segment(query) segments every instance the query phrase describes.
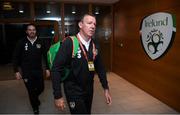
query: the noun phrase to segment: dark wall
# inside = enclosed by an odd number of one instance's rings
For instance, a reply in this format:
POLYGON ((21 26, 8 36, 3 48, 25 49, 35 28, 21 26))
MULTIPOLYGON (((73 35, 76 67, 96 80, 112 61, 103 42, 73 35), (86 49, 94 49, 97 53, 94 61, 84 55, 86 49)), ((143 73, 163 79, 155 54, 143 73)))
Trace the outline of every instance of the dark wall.
POLYGON ((0 64, 4 64, 11 63, 12 59, 12 55, 16 44, 18 40, 22 38, 25 34, 24 28, 23 24, 19 25, 15 24, 4 24, 3 26, 2 24, 0 30, 2 35, 0 39, 0 45, 1 43, 0 47, 1 55, 0 60, 0 64))

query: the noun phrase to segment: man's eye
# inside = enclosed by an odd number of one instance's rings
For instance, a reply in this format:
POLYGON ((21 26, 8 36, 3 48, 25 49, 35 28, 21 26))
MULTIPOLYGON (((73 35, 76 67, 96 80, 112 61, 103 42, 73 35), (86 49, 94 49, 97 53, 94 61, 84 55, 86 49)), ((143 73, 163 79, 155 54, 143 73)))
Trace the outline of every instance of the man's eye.
POLYGON ((87 24, 92 24, 90 22, 87 24))

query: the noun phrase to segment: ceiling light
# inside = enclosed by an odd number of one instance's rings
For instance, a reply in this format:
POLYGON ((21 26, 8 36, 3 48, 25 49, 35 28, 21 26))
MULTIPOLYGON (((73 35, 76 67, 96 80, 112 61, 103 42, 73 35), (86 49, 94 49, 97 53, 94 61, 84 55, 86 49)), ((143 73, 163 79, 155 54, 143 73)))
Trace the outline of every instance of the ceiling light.
POLYGON ((53 30, 52 29, 51 34, 55 34, 55 31, 53 30))
POLYGON ((23 10, 19 10, 19 13, 24 13, 24 11, 23 10))
POLYGON ((19 13, 24 13, 24 8, 22 4, 19 4, 19 13))
POLYGON ((46 8, 46 13, 49 14, 51 13, 51 9, 50 5, 47 5, 46 8))
POLYGON ((99 8, 97 6, 95 9, 95 14, 98 15, 99 13, 99 8))
POLYGON ((3 10, 13 10, 15 8, 13 8, 11 3, 9 2, 4 2, 3 5, 3 10))
POLYGON ((75 6, 72 6, 72 14, 75 14, 76 13, 76 9, 75 6))
POLYGON ((49 14, 52 12, 49 10, 47 10, 46 13, 49 14))

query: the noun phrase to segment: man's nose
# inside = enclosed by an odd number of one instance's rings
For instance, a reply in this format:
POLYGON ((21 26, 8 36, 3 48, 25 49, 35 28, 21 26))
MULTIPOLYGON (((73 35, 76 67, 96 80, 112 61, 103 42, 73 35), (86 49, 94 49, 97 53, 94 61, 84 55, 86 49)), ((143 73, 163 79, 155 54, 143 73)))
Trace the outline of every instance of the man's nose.
POLYGON ((91 27, 94 29, 96 28, 94 27, 96 27, 93 23, 91 27))

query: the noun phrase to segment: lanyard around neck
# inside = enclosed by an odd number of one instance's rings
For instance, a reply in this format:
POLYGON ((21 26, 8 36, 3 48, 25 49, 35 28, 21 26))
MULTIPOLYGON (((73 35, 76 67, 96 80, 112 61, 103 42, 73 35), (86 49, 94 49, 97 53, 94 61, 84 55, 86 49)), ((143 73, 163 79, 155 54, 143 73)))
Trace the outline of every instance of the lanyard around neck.
MULTIPOLYGON (((80 40, 78 34, 77 36, 78 40, 81 48, 83 52, 83 54, 85 57, 88 62, 88 57, 86 52, 83 46, 81 41, 80 40)), ((95 60, 96 52, 95 45, 92 41, 93 45, 93 60, 95 60)))

